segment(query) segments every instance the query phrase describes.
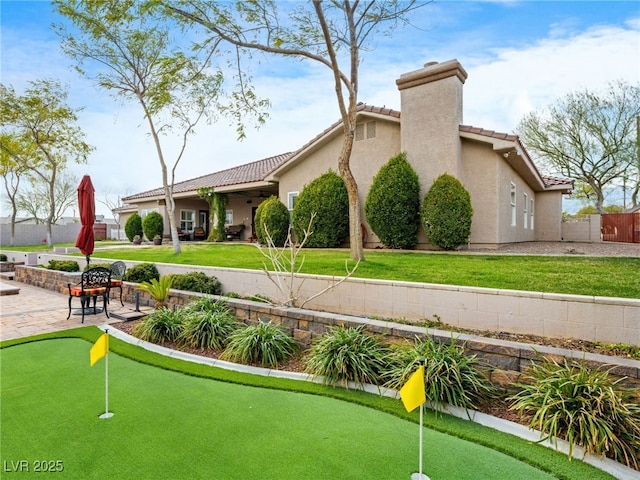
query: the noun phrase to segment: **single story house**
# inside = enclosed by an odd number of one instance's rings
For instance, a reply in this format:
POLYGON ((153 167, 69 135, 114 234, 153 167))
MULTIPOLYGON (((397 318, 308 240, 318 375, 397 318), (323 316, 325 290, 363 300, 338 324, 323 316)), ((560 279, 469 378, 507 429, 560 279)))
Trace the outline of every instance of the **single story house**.
MULTIPOLYGON (((362 209, 374 176, 390 158, 404 151, 419 177, 423 197, 438 176, 447 173, 458 178, 470 193, 473 210, 470 244, 476 247, 495 247, 505 243, 561 240, 562 195, 571 193, 573 181, 542 175, 517 136, 463 125, 463 87, 468 74, 456 59, 441 63, 431 62, 418 70, 401 75, 396 81, 401 97, 401 111, 359 104, 357 110, 357 128, 350 164, 357 182, 362 209)), ((291 209, 303 186, 330 169, 338 170, 337 160, 342 142, 342 128, 340 120, 297 150, 174 184, 176 220, 183 231, 192 233, 197 226, 209 233, 210 228, 208 204, 197 196, 199 187, 212 187, 218 192, 228 194, 226 225, 246 225, 240 237, 246 240, 253 238, 253 220, 256 208, 266 198, 274 194, 291 209)), ((152 209, 166 216, 163 191, 159 188, 122 198, 126 205, 122 212, 125 222, 127 214, 136 210, 143 216, 152 209)), ((379 240, 367 225, 363 212, 366 248, 380 246, 379 240)), ((426 249, 432 248, 421 230, 417 248, 426 249)))

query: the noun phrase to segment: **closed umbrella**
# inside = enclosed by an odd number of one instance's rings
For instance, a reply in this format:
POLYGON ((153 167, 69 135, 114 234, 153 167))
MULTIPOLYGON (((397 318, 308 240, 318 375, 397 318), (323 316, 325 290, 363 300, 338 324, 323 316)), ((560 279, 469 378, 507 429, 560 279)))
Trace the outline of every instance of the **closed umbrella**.
POLYGON ((95 191, 89 175, 84 175, 77 189, 78 195, 78 202, 81 224, 81 228, 76 241, 75 246, 79 248, 82 253, 86 255, 87 265, 90 263, 90 256, 94 250, 94 232, 93 228, 95 220, 95 191))

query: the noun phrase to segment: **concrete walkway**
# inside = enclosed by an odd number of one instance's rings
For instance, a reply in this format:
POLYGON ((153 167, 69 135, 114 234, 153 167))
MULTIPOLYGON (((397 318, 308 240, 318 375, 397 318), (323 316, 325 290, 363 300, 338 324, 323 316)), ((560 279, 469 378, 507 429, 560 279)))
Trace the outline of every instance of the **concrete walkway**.
MULTIPOLYGON (((3 279, 0 286, 0 290, 11 291, 18 289, 18 294, 5 294, 0 296, 0 341, 91 325, 96 326, 138 318, 150 310, 146 307, 142 313, 135 312, 135 306, 127 303, 122 307, 118 298, 112 298, 108 306, 109 319, 103 312, 96 315, 85 315, 84 325, 81 321, 81 316, 73 313, 80 309, 80 300, 76 298, 72 299, 72 316, 66 321, 68 313, 68 295, 10 280, 3 279)), ((100 299, 96 305, 101 305, 100 299)))

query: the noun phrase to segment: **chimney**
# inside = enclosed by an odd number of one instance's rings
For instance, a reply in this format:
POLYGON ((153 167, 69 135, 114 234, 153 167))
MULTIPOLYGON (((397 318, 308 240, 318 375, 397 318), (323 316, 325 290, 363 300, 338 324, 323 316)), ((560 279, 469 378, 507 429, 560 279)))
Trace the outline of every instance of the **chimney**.
POLYGON ((401 75, 396 83, 401 95, 401 149, 407 152, 407 157, 419 176, 422 184, 428 190, 435 179, 445 172, 460 179, 461 147, 459 128, 463 117, 463 86, 468 74, 456 59, 445 62, 429 62, 421 69, 401 75))

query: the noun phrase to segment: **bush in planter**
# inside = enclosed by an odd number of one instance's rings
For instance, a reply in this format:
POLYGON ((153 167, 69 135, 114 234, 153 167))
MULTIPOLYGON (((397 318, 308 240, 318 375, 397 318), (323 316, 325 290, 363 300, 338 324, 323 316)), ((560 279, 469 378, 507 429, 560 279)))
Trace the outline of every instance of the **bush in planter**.
POLYGON ((221 350, 225 348, 231 335, 242 326, 228 307, 224 301, 205 298, 195 302, 182 309, 186 319, 183 330, 178 341, 190 347, 203 349, 207 348, 221 350))
POLYGON ((146 316, 140 323, 135 326, 133 333, 137 338, 154 343, 171 342, 176 341, 181 334, 185 318, 180 309, 174 311, 167 308, 161 308, 146 316))
POLYGON ((179 290, 182 290, 209 294, 220 295, 222 292, 222 288, 220 283, 216 277, 208 277, 204 272, 191 272, 184 274, 174 274, 172 288, 179 290))
POLYGON ((0 261, 5 262, 9 259, 7 257, 5 254, 0 254, 0 261))
POLYGON ((142 263, 128 268, 123 278, 124 281, 131 282, 140 283, 144 281, 150 282, 153 279, 159 280, 160 276, 156 266, 151 263, 142 263))
POLYGON ((127 220, 124 227, 125 234, 130 242, 133 242, 135 236, 143 236, 142 219, 139 214, 133 213, 127 220))
POLYGON ((148 240, 153 240, 157 235, 160 239, 164 228, 162 215, 157 212, 153 211, 148 213, 142 221, 142 226, 144 234, 148 240))
POLYGON ((234 362, 249 364, 261 364, 262 366, 276 368, 281 361, 299 353, 300 347, 294 338, 278 326, 270 322, 260 322, 256 325, 251 325, 239 329, 230 335, 228 343, 221 358, 234 362))
POLYGON ((48 264, 46 268, 50 270, 54 270, 70 272, 79 272, 80 270, 78 263, 76 261, 66 260, 49 260, 48 264))

